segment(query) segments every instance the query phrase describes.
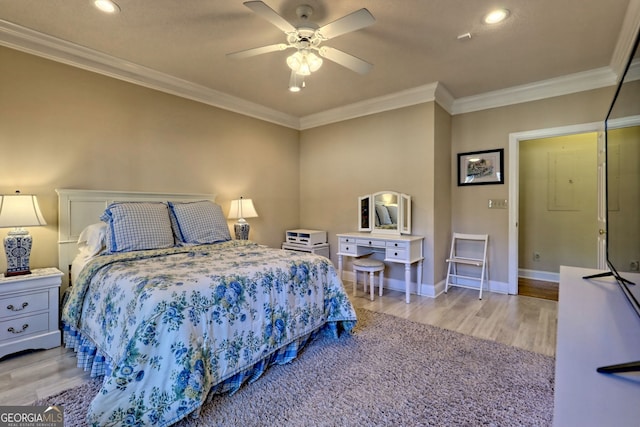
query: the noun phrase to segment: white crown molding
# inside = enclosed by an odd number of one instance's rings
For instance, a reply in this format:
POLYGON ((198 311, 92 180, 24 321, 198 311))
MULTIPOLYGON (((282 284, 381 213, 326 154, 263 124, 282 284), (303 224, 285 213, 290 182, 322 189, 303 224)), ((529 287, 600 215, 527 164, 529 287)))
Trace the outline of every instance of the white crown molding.
POLYGON ((640 125, 640 115, 634 115, 636 116, 631 116, 620 118, 611 119, 607 120, 607 129, 615 129, 636 126, 640 125))
POLYGON ((440 82, 433 83, 390 94, 339 107, 318 113, 302 117, 300 120, 300 130, 308 129, 345 120, 351 119, 410 106, 426 102, 437 101, 445 110, 450 111, 450 108, 453 103, 453 98, 448 91, 440 82))
POLYGON ((454 101, 452 115, 461 114, 493 108, 511 105, 570 94, 610 86, 616 84, 616 75, 608 66, 597 69, 573 74, 505 89, 467 97, 459 98, 454 101))
POLYGON ((637 35, 640 30, 640 0, 630 0, 623 22, 616 46, 610 64, 610 66, 619 80, 626 67, 629 56, 635 44, 637 35))
POLYGON ((8 47, 69 65, 101 74, 131 83, 203 103, 209 105, 295 129, 299 128, 299 121, 296 117, 217 91, 186 81, 122 59, 29 29, 4 20, 0 20, 0 44, 8 47))
POLYGON ((450 114, 452 114, 454 102, 455 102, 455 98, 453 96, 448 90, 442 83, 438 83, 435 92, 435 101, 444 109, 450 114))

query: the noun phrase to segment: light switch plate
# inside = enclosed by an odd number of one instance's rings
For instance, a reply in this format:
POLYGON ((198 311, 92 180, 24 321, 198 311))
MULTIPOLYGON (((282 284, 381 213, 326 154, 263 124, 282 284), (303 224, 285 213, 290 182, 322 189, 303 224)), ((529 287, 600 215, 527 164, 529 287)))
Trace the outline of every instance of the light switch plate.
POLYGON ((508 200, 506 199, 489 199, 488 204, 489 209, 507 209, 508 205, 508 200))

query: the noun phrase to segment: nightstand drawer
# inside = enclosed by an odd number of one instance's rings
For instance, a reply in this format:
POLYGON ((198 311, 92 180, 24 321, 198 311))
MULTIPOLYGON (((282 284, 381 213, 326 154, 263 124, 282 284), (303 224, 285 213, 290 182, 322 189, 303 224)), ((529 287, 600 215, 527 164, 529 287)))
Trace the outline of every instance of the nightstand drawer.
POLYGON ((49 330, 49 320, 48 322, 49 313, 43 313, 34 315, 16 318, 0 322, 0 342, 11 339, 17 339, 37 333, 45 332, 49 330))
POLYGON ((38 311, 49 309, 49 293, 48 291, 16 295, 0 299, 0 320, 8 317, 12 317, 20 315, 24 315, 38 311))

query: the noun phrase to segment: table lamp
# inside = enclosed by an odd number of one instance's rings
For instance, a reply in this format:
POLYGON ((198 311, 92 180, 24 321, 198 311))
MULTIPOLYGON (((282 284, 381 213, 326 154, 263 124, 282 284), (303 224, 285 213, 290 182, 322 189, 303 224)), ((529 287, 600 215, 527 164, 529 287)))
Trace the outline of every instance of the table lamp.
POLYGON ((35 195, 22 194, 18 191, 14 194, 0 196, 0 228, 13 228, 4 239, 4 245, 7 261, 7 269, 6 276, 13 276, 26 274, 30 274, 29 260, 32 244, 32 237, 24 227, 47 225, 41 212, 35 195))
POLYGON ((229 219, 237 219, 237 221, 234 225, 235 237, 238 240, 248 240, 250 227, 245 218, 259 217, 251 199, 245 199, 241 196, 240 199, 232 200, 228 216, 229 219))

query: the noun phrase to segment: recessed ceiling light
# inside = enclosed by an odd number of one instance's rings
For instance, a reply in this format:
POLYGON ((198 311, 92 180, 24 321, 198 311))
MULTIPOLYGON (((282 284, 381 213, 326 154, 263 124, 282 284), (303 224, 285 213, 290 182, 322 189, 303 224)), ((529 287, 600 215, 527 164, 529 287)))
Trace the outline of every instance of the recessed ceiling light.
POLYGON ((509 16, 509 10, 505 9, 499 9, 492 11, 486 15, 485 16, 483 20, 486 24, 496 24, 503 21, 504 20, 509 16))
POLYGON ((94 4, 97 8, 103 12, 107 13, 112 14, 118 13, 120 11, 120 7, 114 2, 110 0, 94 0, 94 4))

